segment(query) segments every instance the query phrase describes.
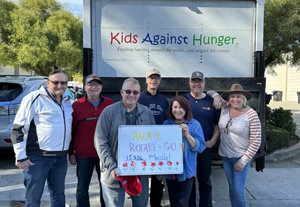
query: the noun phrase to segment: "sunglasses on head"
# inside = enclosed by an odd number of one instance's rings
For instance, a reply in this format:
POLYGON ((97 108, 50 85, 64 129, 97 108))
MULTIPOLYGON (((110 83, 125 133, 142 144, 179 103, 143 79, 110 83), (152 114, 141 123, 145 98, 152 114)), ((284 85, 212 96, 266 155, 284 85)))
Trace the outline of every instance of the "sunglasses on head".
POLYGON ((66 85, 68 84, 68 81, 53 81, 49 79, 48 80, 55 85, 58 85, 60 82, 60 84, 65 86, 66 85))
POLYGON ((128 90, 124 90, 126 94, 131 95, 129 94, 133 93, 133 95, 137 95, 141 92, 134 90, 135 91, 128 90))

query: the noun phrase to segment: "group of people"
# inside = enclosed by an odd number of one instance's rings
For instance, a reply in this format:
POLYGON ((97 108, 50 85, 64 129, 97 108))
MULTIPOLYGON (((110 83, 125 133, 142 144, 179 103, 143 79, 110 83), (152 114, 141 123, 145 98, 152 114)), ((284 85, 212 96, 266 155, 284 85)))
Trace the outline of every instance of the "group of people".
MULTIPOLYGON (((221 136, 219 151, 229 185, 229 193, 232 207, 246 207, 245 190, 246 178, 250 162, 260 146, 261 138, 261 126, 257 113, 245 104, 251 98, 251 94, 243 89, 240 84, 233 84, 229 91, 224 92, 221 96, 212 90, 204 94, 205 80, 203 73, 197 71, 192 73, 190 80, 190 92, 180 96, 176 96, 169 101, 160 93, 158 89, 161 82, 161 72, 156 69, 150 69, 146 74, 147 89, 141 93, 139 81, 131 77, 125 80, 120 91, 123 100, 115 103, 109 98, 102 96, 102 81, 98 75, 92 74, 86 77, 84 89, 86 93, 85 97, 78 99, 72 106, 68 98, 63 95, 67 87, 68 77, 64 71, 56 70, 50 73, 47 82, 47 87, 42 87, 24 97, 13 124, 12 133, 12 140, 16 157, 16 165, 23 171, 26 190, 25 195, 25 207, 39 207, 45 183, 47 181, 52 207, 63 207, 67 206, 65 199, 65 179, 67 171, 67 154, 71 165, 76 165, 76 174, 78 179, 76 195, 77 207, 89 207, 89 186, 94 169, 96 169, 99 181, 100 197, 101 206, 114 207, 124 206, 125 190, 120 182, 117 165, 118 147, 118 125, 180 125, 182 131, 183 173, 178 175, 164 175, 167 185, 171 207, 196 207, 196 176, 199 184, 200 207, 212 207, 211 164, 211 149, 221 136)), ((151 207, 160 207, 164 188, 162 176, 151 176, 150 203, 151 207)), ((143 191, 137 196, 131 196, 133 207, 146 207, 148 203, 149 191, 149 176, 138 176, 143 191)))

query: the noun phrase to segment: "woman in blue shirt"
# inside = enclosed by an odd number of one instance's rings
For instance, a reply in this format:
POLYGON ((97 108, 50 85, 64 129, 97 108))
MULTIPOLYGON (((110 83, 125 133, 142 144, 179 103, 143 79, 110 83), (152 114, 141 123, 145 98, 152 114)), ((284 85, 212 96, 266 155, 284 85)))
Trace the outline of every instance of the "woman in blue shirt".
POLYGON ((168 175, 164 177, 166 177, 169 194, 170 203, 171 207, 188 207, 188 203, 196 173, 197 153, 201 153, 205 149, 206 145, 204 139, 202 128, 199 122, 192 118, 192 113, 188 101, 182 96, 175 96, 171 101, 169 111, 169 117, 171 117, 162 124, 169 125, 176 124, 181 126, 182 130, 183 154, 183 174, 177 175, 168 175))

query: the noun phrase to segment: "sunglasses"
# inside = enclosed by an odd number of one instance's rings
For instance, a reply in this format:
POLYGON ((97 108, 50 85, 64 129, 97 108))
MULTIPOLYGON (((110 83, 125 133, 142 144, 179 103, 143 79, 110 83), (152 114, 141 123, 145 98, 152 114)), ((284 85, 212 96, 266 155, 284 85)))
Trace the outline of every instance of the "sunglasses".
POLYGON ((124 90, 126 94, 131 95, 129 94, 133 93, 133 95, 137 95, 141 92, 134 90, 135 91, 128 90, 124 90))
POLYGON ((48 80, 55 85, 58 85, 59 83, 64 86, 68 84, 68 81, 53 81, 49 79, 48 80))
POLYGON ((226 132, 228 135, 229 131, 229 127, 232 126, 232 119, 231 117, 227 123, 225 129, 226 127, 226 132))

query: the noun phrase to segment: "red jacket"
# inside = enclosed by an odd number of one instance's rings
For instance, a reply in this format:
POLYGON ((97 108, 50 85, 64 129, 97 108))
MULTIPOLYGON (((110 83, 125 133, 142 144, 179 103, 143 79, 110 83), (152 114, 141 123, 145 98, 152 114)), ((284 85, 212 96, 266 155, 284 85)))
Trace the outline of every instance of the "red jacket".
POLYGON ((70 144, 69 151, 70 156, 75 153, 77 157, 81 158, 92 157, 96 157, 98 156, 94 146, 94 135, 97 122, 100 115, 105 107, 109 105, 115 103, 111 99, 101 96, 101 101, 97 107, 97 108, 84 97, 79 99, 72 104, 73 110, 72 135, 72 140, 70 144))

